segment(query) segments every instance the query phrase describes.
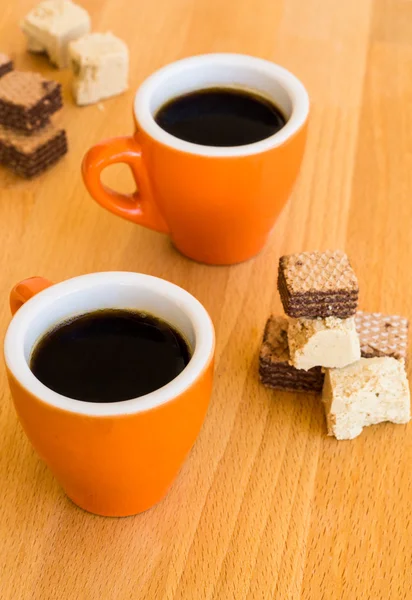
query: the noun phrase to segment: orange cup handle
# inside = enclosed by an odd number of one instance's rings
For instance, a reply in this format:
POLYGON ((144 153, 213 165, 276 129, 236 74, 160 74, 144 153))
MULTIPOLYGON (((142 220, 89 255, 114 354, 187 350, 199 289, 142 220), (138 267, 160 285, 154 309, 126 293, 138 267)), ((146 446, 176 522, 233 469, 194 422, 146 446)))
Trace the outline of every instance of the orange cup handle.
POLYGON ((96 202, 108 210, 121 217, 159 232, 168 233, 168 228, 153 199, 146 170, 142 162, 142 149, 136 137, 120 137, 104 141, 91 148, 86 154, 83 160, 82 167, 83 178, 87 189, 96 202), (133 174, 138 190, 131 194, 122 194, 104 185, 101 181, 101 173, 104 168, 115 163, 124 163, 129 166, 133 174))
POLYGON ((42 277, 31 277, 20 282, 11 290, 10 297, 10 308, 13 316, 21 306, 27 301, 31 299, 34 295, 53 285, 53 283, 42 277))

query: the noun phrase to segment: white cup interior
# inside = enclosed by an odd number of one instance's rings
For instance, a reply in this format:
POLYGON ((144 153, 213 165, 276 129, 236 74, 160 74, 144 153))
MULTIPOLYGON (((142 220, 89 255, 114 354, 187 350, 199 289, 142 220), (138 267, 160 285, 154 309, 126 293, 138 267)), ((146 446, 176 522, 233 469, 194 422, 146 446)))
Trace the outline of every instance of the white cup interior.
POLYGON ((5 341, 5 353, 6 363, 16 378, 35 395, 46 402, 72 412, 96 415, 113 415, 144 411, 158 406, 182 393, 199 375, 211 358, 214 344, 213 326, 206 310, 196 299, 183 289, 169 282, 146 275, 131 273, 113 272, 87 275, 75 278, 55 285, 38 294, 19 309, 8 328, 5 341), (139 398, 113 403, 95 403, 78 401, 58 394, 45 386, 34 376, 29 367, 30 356, 37 341, 57 324, 81 314, 108 308, 120 308, 144 311, 161 318, 179 330, 187 340, 192 351, 191 361, 178 377, 162 388, 139 398))
POLYGON ((308 95, 302 83, 291 73, 282 67, 263 59, 237 54, 211 54, 192 57, 175 62, 157 71, 144 82, 136 94, 135 103, 135 113, 138 124, 152 137, 162 143, 181 151, 210 156, 239 156, 257 153, 282 144, 302 126, 307 118, 309 107, 308 95), (248 90, 261 95, 275 103, 288 119, 286 125, 274 135, 255 143, 237 147, 216 147, 204 146, 181 140, 168 133, 158 126, 155 120, 155 116, 159 108, 172 99, 194 91, 214 87, 227 87, 248 90))
POLYGON ((189 64, 181 73, 179 77, 175 76, 172 71, 166 71, 162 83, 156 86, 150 99, 149 107, 151 114, 155 115, 159 108, 172 99, 197 90, 219 87, 246 90, 253 92, 273 101, 281 110, 288 120, 291 116, 293 108, 292 99, 284 86, 278 79, 273 77, 270 72, 257 70, 250 64, 243 65, 224 63, 216 65, 212 62, 205 65, 201 70, 194 64, 189 64))

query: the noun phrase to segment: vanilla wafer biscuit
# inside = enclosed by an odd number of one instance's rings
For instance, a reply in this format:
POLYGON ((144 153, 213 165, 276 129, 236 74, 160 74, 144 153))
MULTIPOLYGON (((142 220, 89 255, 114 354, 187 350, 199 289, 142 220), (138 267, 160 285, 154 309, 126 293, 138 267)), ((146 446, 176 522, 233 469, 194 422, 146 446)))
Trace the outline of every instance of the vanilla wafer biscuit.
POLYGON ((37 73, 17 71, 13 70, 5 75, 0 79, 0 124, 6 127, 11 128, 30 134, 47 124, 51 115, 62 107, 61 85, 57 81, 47 80, 37 73))
POLYGON ((65 130, 56 128, 53 124, 50 123, 39 131, 29 136, 0 126, 0 163, 8 167, 22 177, 29 178, 36 176, 45 170, 54 163, 67 152, 67 140, 65 130))
POLYGON ((271 316, 267 321, 260 352, 259 365, 259 372, 262 383, 266 386, 275 389, 283 391, 288 391, 311 392, 320 393, 322 389, 324 377, 320 367, 313 368, 308 371, 297 369, 289 364, 290 359, 287 335, 288 321, 284 316, 271 316))
POLYGON ((6 55, 2 53, 0 53, 0 77, 2 77, 9 72, 13 70, 13 63, 11 59, 6 55))
POLYGON ((357 309, 359 288, 356 276, 345 253, 338 250, 330 250, 323 252, 305 252, 281 257, 279 262, 278 283, 278 288, 283 306, 287 315, 297 318, 303 317, 310 318, 334 316, 343 319, 353 316, 357 309))
POLYGON ((359 335, 362 357, 366 358, 383 357, 383 356, 392 357, 405 362, 407 358, 408 336, 408 319, 397 315, 384 315, 380 313, 373 313, 358 311, 355 317, 356 328, 359 335))

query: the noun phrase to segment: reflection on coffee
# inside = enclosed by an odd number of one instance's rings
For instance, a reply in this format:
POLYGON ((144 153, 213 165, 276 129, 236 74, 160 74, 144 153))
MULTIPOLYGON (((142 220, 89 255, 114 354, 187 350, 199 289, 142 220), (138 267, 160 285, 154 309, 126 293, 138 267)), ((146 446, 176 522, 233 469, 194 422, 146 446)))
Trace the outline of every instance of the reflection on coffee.
POLYGON ((211 88, 196 91, 173 99, 161 107, 155 116, 156 123, 167 132, 176 137, 186 141, 206 146, 225 147, 239 146, 254 143, 270 137, 283 128, 286 123, 286 118, 280 109, 270 101, 260 95, 247 91, 228 88, 211 88))
POLYGON ((34 375, 47 387, 65 396, 78 400, 92 402, 117 402, 141 396, 162 387, 179 375, 190 361, 191 351, 182 334, 169 324, 155 316, 136 311, 116 309, 96 311, 79 316, 58 325, 42 337, 33 350, 30 362, 30 367, 34 375))

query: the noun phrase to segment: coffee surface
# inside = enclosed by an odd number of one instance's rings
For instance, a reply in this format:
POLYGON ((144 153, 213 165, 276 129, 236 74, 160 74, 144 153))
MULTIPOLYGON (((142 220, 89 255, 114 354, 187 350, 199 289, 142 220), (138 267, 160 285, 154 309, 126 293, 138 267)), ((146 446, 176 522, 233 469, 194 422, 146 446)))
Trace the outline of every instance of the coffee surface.
POLYGON ((239 146, 257 142, 272 136, 282 128, 286 123, 285 117, 278 107, 265 98, 247 91, 227 88, 212 88, 197 91, 172 99, 160 108, 155 117, 157 124, 167 132, 176 137, 186 141, 202 145, 220 147, 239 146))
POLYGON ((161 319, 145 313, 119 309, 117 310, 104 310, 88 313, 59 324, 43 336, 36 345, 31 356, 30 367, 34 375, 47 387, 67 397, 82 401, 95 402, 116 402, 141 396, 162 387, 179 375, 189 362, 191 357, 191 352, 183 336, 173 327, 161 319))

